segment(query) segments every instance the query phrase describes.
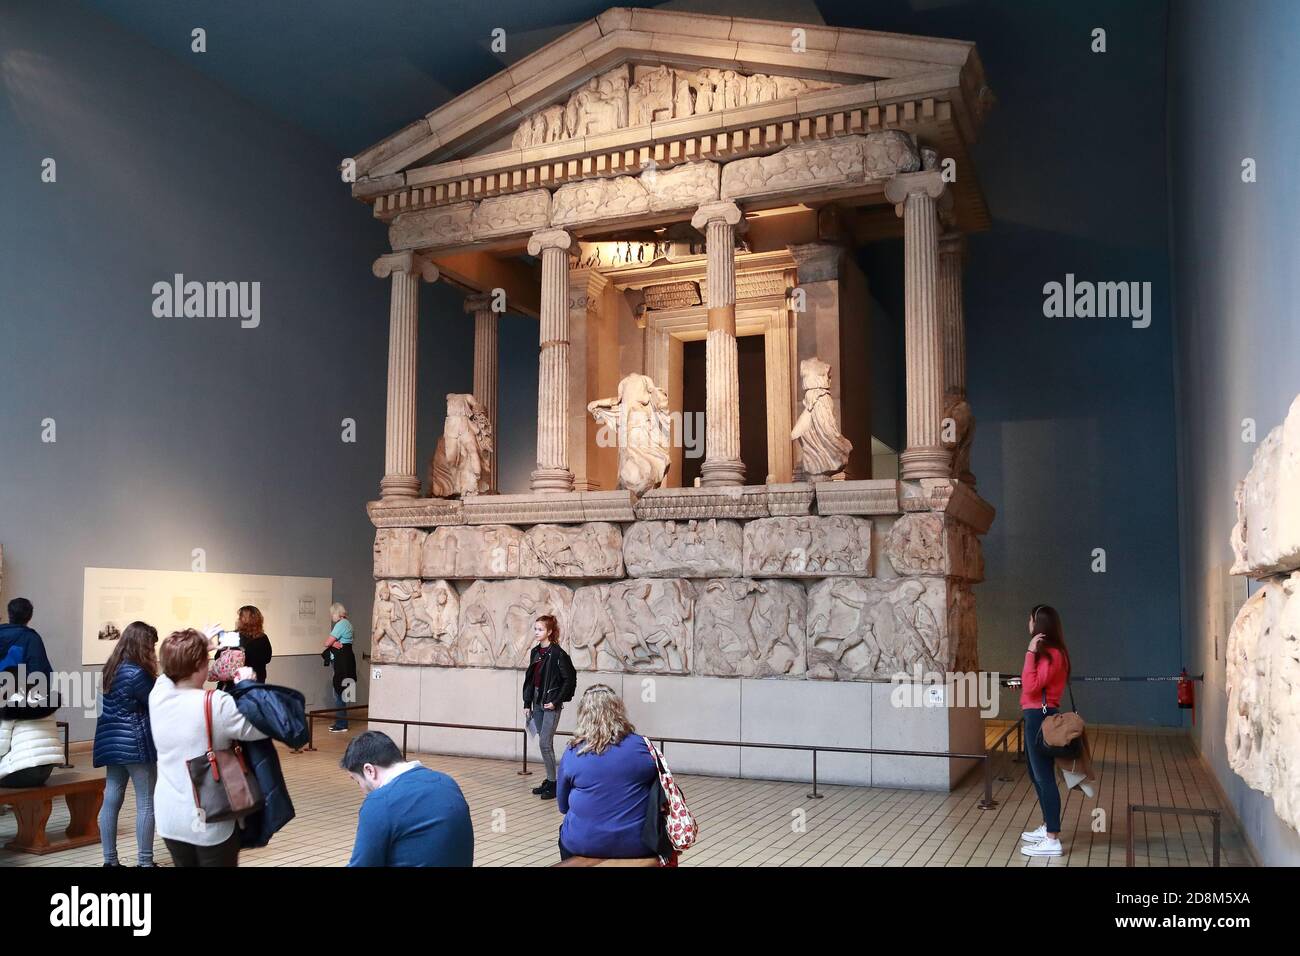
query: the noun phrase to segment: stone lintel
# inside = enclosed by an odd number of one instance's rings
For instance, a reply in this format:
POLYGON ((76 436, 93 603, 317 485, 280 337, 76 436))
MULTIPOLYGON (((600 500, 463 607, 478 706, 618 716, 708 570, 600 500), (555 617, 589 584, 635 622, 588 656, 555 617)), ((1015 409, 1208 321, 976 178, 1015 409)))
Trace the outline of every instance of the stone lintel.
POLYGON ((766 485, 736 485, 693 488, 659 488, 648 492, 640 498, 635 507, 636 518, 640 520, 671 520, 719 518, 744 519, 770 516, 768 489, 766 485))
POLYGON ((425 527, 464 523, 461 500, 456 499, 429 498, 425 499, 383 500, 368 502, 367 507, 368 515, 376 528, 425 527))
POLYGON ((533 493, 473 496, 464 501, 464 521, 468 524, 501 524, 530 525, 539 523, 566 524, 600 521, 611 522, 629 522, 635 520, 633 495, 627 490, 581 491, 543 494, 533 493))
POLYGON ((901 509, 899 482, 893 479, 864 479, 866 480, 822 481, 816 483, 815 490, 818 513, 822 515, 844 514, 849 515, 886 515, 899 513, 901 509))

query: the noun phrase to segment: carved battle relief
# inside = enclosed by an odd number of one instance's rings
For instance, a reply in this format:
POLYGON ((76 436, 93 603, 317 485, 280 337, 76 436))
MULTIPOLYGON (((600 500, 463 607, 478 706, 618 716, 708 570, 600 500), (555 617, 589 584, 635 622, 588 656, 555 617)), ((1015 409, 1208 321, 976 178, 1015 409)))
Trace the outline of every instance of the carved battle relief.
POLYGON ((750 576, 799 577, 870 576, 871 523, 867 520, 847 515, 819 516, 804 515, 761 518, 745 524, 743 572, 750 576))
POLYGON ((970 529, 958 522, 946 519, 944 515, 931 512, 910 512, 902 515, 892 524, 886 543, 886 553, 893 568, 901 575, 933 575, 955 577, 970 581, 982 581, 984 573, 982 551, 978 536, 970 529))
POLYGON ((949 603, 948 632, 953 653, 953 669, 959 673, 975 673, 979 671, 978 648, 978 626, 974 594, 968 584, 951 584, 949 588, 949 603))
POLYGON ((833 88, 839 85, 823 81, 765 74, 744 74, 734 70, 707 68, 696 70, 675 69, 664 65, 641 65, 630 68, 625 64, 589 80, 564 103, 548 106, 522 120, 510 144, 517 149, 667 120, 793 98, 805 92, 833 88))
POLYGON ((549 225, 551 198, 548 190, 538 189, 511 195, 486 198, 479 202, 472 215, 471 232, 475 240, 542 230, 549 225))
POLYGON ((637 577, 664 577, 705 578, 739 576, 742 568, 743 536, 740 523, 735 521, 710 519, 679 521, 638 521, 628 525, 624 533, 624 560, 628 574, 637 577))
POLYGON ((570 633, 570 613, 574 591, 562 585, 533 578, 504 581, 476 581, 461 594, 459 627, 454 651, 455 665, 509 668, 526 668, 530 649, 533 643, 532 624, 539 615, 548 614, 556 616, 562 635, 570 633))
POLYGON ((618 525, 605 522, 591 522, 575 525, 538 524, 529 529, 523 536, 520 552, 520 576, 527 577, 568 578, 617 578, 623 576, 622 534, 618 525))
POLYGON ((1300 831, 1300 722, 1300 656, 1295 652, 1300 643, 1300 570, 1287 576, 1266 579, 1240 610, 1230 632, 1226 660, 1227 711, 1225 741, 1229 766, 1252 788, 1272 796, 1276 815, 1294 829, 1300 831))
POLYGON ((421 553, 427 533, 411 528, 383 528, 376 531, 374 547, 374 577, 379 578, 398 578, 419 577, 421 573, 421 553))
POLYGON ((721 194, 723 200, 761 196, 812 186, 837 186, 858 184, 916 170, 919 166, 919 159, 911 139, 897 130, 859 136, 848 136, 822 143, 793 145, 768 156, 741 159, 727 164, 722 171, 721 194))
POLYGON ((691 670, 691 641, 694 591, 690 582, 678 579, 629 579, 616 582, 579 588, 574 598, 569 649, 576 666, 582 669, 604 669, 631 672, 686 674, 691 670))
POLYGON ((806 623, 806 593, 801 585, 791 581, 730 578, 697 583, 694 618, 692 673, 707 676, 760 678, 767 677, 803 676, 805 669, 806 623))
POLYGON ((651 209, 648 191, 637 177, 621 176, 612 178, 586 180, 564 184, 554 193, 551 210, 551 224, 558 227, 576 223, 619 218, 646 213, 651 209))
POLYGON ((458 630, 459 600, 453 587, 446 581, 422 581, 416 579, 378 581, 372 617, 371 645, 373 661, 380 663, 398 663, 437 666, 451 666, 455 663, 453 652, 458 630))
POLYGON ((1236 491, 1237 520, 1232 535, 1235 560, 1231 573, 1258 576, 1300 569, 1300 395, 1291 404, 1283 424, 1272 429, 1257 449, 1249 473, 1236 491))
POLYGON ((918 667, 923 672, 946 672, 952 665, 953 655, 948 632, 949 608, 943 579, 910 577, 885 581, 857 578, 833 578, 817 582, 808 588, 808 677, 816 679, 857 680, 886 680, 897 674, 913 674, 918 667))
POLYGON ((396 251, 435 246, 456 245, 473 241, 472 222, 475 205, 473 201, 399 214, 389 228, 389 239, 391 247, 396 251))
POLYGON ((684 164, 665 170, 648 170, 637 177, 647 191, 651 210, 664 211, 693 208, 708 202, 717 200, 720 188, 721 167, 716 162, 697 162, 684 164))
POLYGON ((424 543, 421 561, 422 575, 427 578, 502 578, 517 577, 520 566, 520 547, 523 534, 520 529, 505 525, 489 525, 467 526, 441 526, 430 532, 424 543))

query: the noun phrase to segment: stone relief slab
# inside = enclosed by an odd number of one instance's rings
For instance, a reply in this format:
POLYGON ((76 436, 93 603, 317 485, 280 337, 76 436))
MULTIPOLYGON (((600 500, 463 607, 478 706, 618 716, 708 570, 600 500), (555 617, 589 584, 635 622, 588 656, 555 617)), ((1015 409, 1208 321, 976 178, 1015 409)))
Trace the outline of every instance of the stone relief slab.
POLYGON ((886 553, 893 568, 901 575, 943 575, 971 581, 982 581, 984 573, 982 549, 977 535, 961 523, 946 519, 943 514, 928 512, 912 512, 901 515, 894 523, 887 538, 886 553))
POLYGON ((707 676, 760 678, 765 677, 802 677, 805 671, 806 595, 802 585, 792 581, 731 578, 712 580, 696 585, 694 620, 692 673, 707 676))
POLYGON ((520 575, 526 577, 569 578, 618 578, 623 576, 624 566, 623 559, 622 534, 618 525, 605 522, 591 522, 575 525, 538 524, 524 533, 520 551, 520 575))
POLYGON ((696 162, 679 165, 665 170, 646 171, 638 177, 647 191, 650 207, 654 211, 664 211, 693 208, 704 203, 717 200, 719 196, 721 168, 716 162, 696 162))
POLYGON ((743 538, 740 522, 710 519, 678 521, 639 521, 629 525, 624 534, 624 560, 628 574, 638 577, 710 578, 740 576, 742 568, 743 538))
POLYGON ((471 232, 476 240, 536 231, 547 228, 549 224, 551 197, 548 190, 538 189, 511 195, 482 199, 472 213, 471 232))
POLYGON ((421 581, 417 579, 383 580, 377 583, 372 619, 371 644, 373 660, 378 663, 400 663, 421 665, 450 666, 455 664, 453 650, 458 633, 459 599, 453 587, 446 581, 421 581))
POLYGON ((574 597, 568 648, 576 667, 589 670, 596 669, 643 673, 685 674, 690 672, 694 590, 690 582, 679 579, 629 579, 612 583, 579 588, 574 597))
POLYGON ((1231 534, 1235 560, 1231 573, 1258 576, 1300 569, 1300 395, 1292 403, 1283 424, 1272 429, 1256 450, 1251 468, 1236 492, 1237 521, 1231 534))
POLYGON ((379 528, 376 533, 374 547, 374 577, 379 578, 408 578, 421 576, 421 552, 428 533, 412 528, 379 528))
POLYGON ((767 577, 821 577, 841 575, 864 577, 871 575, 871 525, 868 520, 846 515, 821 516, 803 515, 762 518, 745 524, 743 568, 745 575, 767 577))
POLYGON ((725 165, 721 179, 721 196, 722 200, 757 197, 813 187, 849 186, 890 177, 898 173, 917 171, 920 167, 920 158, 911 137, 900 131, 885 131, 862 136, 844 136, 826 142, 789 146, 771 155, 737 160, 725 165))
POLYGON ((945 581, 941 578, 904 577, 886 581, 858 578, 830 578, 811 585, 808 590, 807 657, 808 677, 815 679, 856 680, 887 680, 899 672, 911 676, 918 667, 923 672, 946 672, 951 668, 954 656, 948 631, 949 612, 945 581))
POLYGON ((570 613, 574 591, 563 585, 532 578, 503 581, 476 581, 461 594, 459 627, 454 652, 455 665, 512 668, 525 668, 532 643, 532 623, 540 614, 551 614, 556 617, 563 635, 570 633, 570 613))
POLYGON ((558 227, 578 223, 620 218, 650 212, 650 193, 637 177, 622 176, 603 179, 586 180, 562 185, 554 193, 551 209, 551 225, 558 227))
POLYGON ((953 648, 953 669, 960 673, 974 673, 979 671, 978 644, 978 626, 974 593, 967 584, 954 584, 949 586, 949 605, 948 632, 953 648))
POLYGON ((466 202, 432 209, 414 211, 398 215, 389 228, 389 242, 394 251, 398 251, 436 246, 457 245, 473 241, 472 221, 476 203, 466 202))
POLYGON ((505 578, 519 576, 520 549, 523 533, 520 529, 505 525, 440 526, 430 532, 423 545, 421 561, 422 576, 428 578, 505 578))
POLYGON ((1272 796, 1276 814, 1289 826, 1300 832, 1300 695, 1295 692, 1300 683, 1300 570, 1286 577, 1266 580, 1242 607, 1231 628, 1226 657, 1227 714, 1225 740, 1228 765, 1252 788, 1272 796))

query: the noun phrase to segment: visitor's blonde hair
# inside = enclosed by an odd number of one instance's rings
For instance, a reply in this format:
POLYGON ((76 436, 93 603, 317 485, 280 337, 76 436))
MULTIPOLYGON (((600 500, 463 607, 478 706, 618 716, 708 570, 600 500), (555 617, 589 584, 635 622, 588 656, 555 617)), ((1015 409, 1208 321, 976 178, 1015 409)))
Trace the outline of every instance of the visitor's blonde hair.
POLYGON ((585 691, 579 702, 575 730, 568 746, 580 754, 590 752, 601 755, 609 746, 616 744, 629 734, 635 733, 635 728, 628 718, 624 704, 619 696, 610 686, 603 684, 594 684, 585 691))
POLYGON ((342 603, 336 602, 330 605, 329 610, 330 616, 339 619, 344 619, 348 617, 348 613, 346 608, 342 603))

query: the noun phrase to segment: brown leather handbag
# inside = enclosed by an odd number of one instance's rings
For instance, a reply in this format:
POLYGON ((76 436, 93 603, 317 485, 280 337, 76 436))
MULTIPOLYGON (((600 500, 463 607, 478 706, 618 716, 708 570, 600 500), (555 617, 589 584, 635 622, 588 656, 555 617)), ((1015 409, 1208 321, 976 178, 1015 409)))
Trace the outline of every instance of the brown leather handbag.
POLYGON ((206 754, 187 760, 187 766, 192 784, 196 806, 201 811, 204 822, 221 822, 227 820, 238 820, 263 808, 264 798, 255 775, 252 771, 239 741, 234 741, 228 750, 215 751, 212 721, 212 698, 215 691, 207 689, 204 700, 204 707, 208 744, 206 754))
MULTIPOLYGON (((1040 746, 1055 758, 1074 758, 1079 756, 1085 727, 1084 722, 1076 709, 1069 712, 1060 712, 1045 717, 1039 730, 1040 746)), ((1043 693, 1043 710, 1047 709, 1046 689, 1043 693)), ((1071 707, 1076 708, 1071 687, 1070 691, 1071 707)))

